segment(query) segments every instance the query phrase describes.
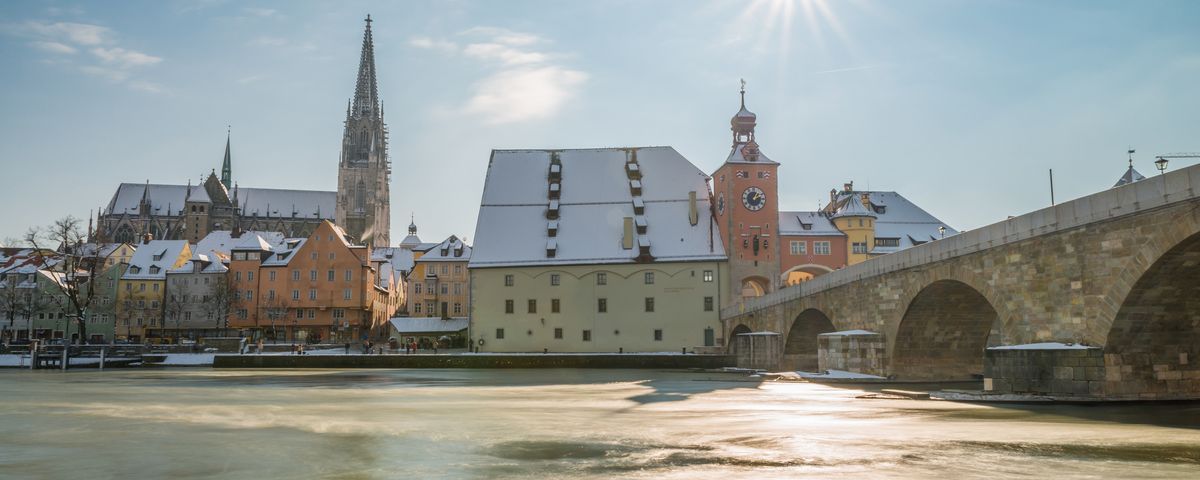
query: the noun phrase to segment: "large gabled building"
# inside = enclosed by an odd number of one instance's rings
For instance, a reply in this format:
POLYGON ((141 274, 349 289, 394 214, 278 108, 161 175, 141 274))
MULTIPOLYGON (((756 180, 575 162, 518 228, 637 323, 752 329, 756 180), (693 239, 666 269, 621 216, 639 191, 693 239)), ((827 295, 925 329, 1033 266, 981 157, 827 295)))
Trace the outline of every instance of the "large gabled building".
POLYGON ((477 350, 497 352, 662 352, 716 345, 726 256, 713 215, 706 175, 671 147, 549 150, 495 150, 490 158, 470 262, 470 339, 477 350))

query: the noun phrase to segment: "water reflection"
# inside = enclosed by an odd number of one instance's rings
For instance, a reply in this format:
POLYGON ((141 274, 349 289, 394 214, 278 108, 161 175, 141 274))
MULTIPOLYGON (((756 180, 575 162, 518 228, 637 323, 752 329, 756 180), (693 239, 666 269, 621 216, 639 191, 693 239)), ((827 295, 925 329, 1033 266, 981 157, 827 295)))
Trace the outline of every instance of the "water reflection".
POLYGON ((713 374, 610 370, 370 370, 221 371, 198 369, 95 372, 0 371, 0 477, 86 478, 103 477, 184 478, 526 478, 561 477, 692 478, 878 476, 899 477, 1052 475, 1058 477, 1191 477, 1200 462, 1200 406, 1193 404, 1110 406, 982 405, 924 401, 859 399, 861 388, 759 382, 713 374))

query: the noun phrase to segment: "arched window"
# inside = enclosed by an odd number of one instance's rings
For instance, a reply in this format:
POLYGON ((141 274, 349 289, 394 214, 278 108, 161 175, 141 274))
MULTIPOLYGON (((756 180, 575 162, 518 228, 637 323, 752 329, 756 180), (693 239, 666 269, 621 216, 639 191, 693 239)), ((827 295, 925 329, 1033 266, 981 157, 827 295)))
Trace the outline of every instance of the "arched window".
POLYGON ((117 228, 113 240, 119 243, 133 243, 135 242, 133 229, 127 224, 123 224, 117 228))

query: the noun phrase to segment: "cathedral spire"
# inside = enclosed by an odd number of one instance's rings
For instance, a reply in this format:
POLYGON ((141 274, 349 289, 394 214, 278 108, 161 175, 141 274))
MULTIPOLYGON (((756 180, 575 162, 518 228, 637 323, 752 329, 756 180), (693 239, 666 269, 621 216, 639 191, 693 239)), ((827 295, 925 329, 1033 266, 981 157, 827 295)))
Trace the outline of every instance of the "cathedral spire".
POLYGON ((364 33, 353 106, 353 115, 358 116, 377 116, 379 109, 378 94, 371 27, 372 20, 369 14, 365 20, 366 24, 364 33))
POLYGON ((221 182, 225 187, 227 189, 231 188, 231 163, 230 140, 231 127, 227 125, 227 141, 225 149, 222 171, 221 178, 221 182))

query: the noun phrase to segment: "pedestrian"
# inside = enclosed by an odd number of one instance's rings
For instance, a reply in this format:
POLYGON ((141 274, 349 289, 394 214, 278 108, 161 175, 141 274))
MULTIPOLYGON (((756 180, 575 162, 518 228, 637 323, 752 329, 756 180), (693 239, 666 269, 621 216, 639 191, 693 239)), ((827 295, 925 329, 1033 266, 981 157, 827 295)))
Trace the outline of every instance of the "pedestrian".
POLYGON ((348 356, 350 349, 350 344, 351 343, 347 342, 345 344, 345 354, 347 354, 348 356))
POLYGON ((256 348, 257 346, 256 350, 257 354, 261 355, 263 352, 264 345, 262 344, 264 343, 262 338, 260 337, 257 341, 256 348))
POLYGON ((299 353, 300 355, 304 355, 306 354, 305 350, 305 346, 302 342, 300 345, 299 343, 299 353))
POLYGON ((239 355, 244 355, 246 351, 247 345, 247 341, 246 337, 241 337, 239 340, 239 355))

